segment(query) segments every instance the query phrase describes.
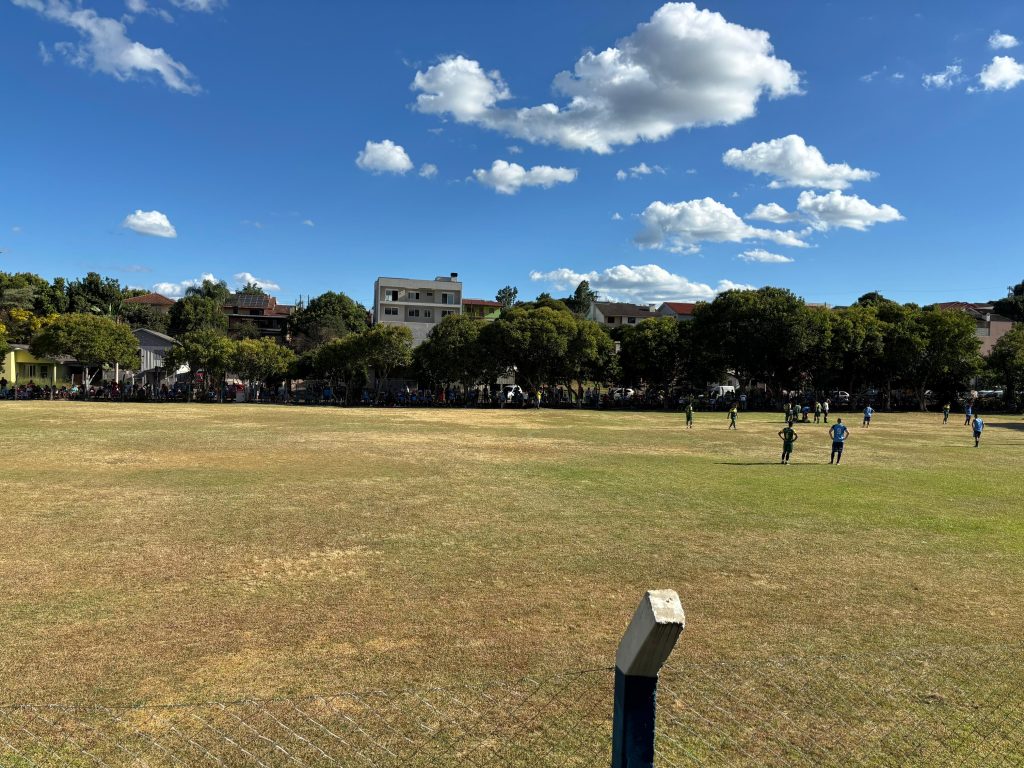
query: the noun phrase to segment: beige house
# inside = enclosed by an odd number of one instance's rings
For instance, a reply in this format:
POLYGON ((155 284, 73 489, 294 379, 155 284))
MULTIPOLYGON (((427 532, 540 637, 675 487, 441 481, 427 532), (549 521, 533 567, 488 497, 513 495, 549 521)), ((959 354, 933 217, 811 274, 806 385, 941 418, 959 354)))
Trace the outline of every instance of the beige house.
POLYGON ((658 317, 658 313, 648 306, 628 303, 612 302, 593 302, 588 313, 588 318, 609 327, 625 325, 635 325, 643 320, 658 317))
POLYGON ((374 284, 373 324, 383 323, 403 326, 409 328, 413 336, 413 345, 417 346, 425 341, 431 329, 444 317, 462 312, 462 284, 458 279, 458 273, 451 273, 448 277, 440 276, 431 281, 402 278, 379 277, 374 284))
POLYGON ((957 309, 965 312, 975 320, 977 335, 981 341, 980 352, 981 356, 988 356, 997 341, 1014 327, 1014 322, 1008 318, 993 312, 993 306, 989 304, 975 304, 964 302, 948 302, 937 305, 943 309, 957 309))

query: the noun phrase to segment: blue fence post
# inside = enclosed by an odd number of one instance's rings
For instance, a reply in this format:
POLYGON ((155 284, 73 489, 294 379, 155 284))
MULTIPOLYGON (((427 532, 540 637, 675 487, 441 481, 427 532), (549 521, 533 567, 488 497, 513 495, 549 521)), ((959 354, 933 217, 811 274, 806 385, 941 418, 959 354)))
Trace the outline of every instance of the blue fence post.
POLYGON ((658 675, 685 626, 685 615, 677 593, 673 590, 650 590, 642 599, 619 645, 616 657, 612 751, 612 768, 652 768, 654 764, 656 698, 658 675))

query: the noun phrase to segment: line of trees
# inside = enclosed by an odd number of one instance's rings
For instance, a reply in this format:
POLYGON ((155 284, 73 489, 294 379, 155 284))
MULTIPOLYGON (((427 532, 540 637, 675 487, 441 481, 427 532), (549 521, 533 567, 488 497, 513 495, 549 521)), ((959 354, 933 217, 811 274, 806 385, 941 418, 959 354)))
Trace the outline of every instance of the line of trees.
MULTIPOLYGON (((416 379, 429 386, 469 388, 511 375, 528 392, 558 385, 580 400, 585 386, 615 384, 664 392, 697 392, 731 374, 743 389, 759 387, 776 399, 784 392, 879 391, 879 405, 889 406, 892 391, 912 392, 923 408, 930 390, 936 397, 952 399, 977 377, 1001 385, 1012 403, 1024 392, 1024 325, 1001 338, 987 360, 980 358, 974 319, 960 311, 898 303, 872 292, 844 309, 809 305, 785 288, 728 291, 696 307, 692 321, 657 318, 611 329, 585 318, 596 296, 585 281, 569 296, 559 299, 543 293, 534 302, 519 301, 517 288, 505 285, 495 298, 503 304, 499 318, 491 323, 452 314, 434 326, 426 342, 413 350, 411 333, 401 325, 369 325, 367 309, 343 293, 327 292, 298 307, 291 317, 287 346, 237 330, 230 339, 222 307, 231 292, 223 282, 206 281, 193 287, 165 315, 125 300, 143 291, 121 287, 117 280, 92 273, 72 282, 59 277, 51 282, 29 273, 0 274, 0 350, 10 343, 29 343, 37 356, 73 356, 90 371, 117 364, 130 369, 139 359, 131 329, 142 327, 168 332, 180 342, 168 359, 169 366, 187 365, 194 375, 203 371, 202 387, 220 390, 227 374, 234 373, 255 391, 286 379, 316 379, 350 398, 367 384, 372 370, 377 385, 393 376, 416 379)), ((1024 280, 994 304, 997 312, 1024 322, 1024 280)), ((248 285, 242 291, 260 294, 260 287, 248 285)))

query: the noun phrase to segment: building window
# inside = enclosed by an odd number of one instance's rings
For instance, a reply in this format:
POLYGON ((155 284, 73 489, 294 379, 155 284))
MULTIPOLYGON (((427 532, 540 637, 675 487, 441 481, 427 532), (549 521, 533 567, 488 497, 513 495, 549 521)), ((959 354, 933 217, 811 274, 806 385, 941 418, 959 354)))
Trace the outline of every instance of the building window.
POLYGON ((454 294, 450 293, 441 293, 441 303, 444 305, 451 305, 455 303, 454 294))
POLYGON ((431 317, 431 310, 428 309, 424 310, 423 315, 426 319, 431 317))
POLYGON ((455 310, 441 310, 441 316, 442 318, 455 314, 455 310))
POLYGON ((609 324, 614 324, 614 318, 612 317, 608 317, 605 321, 609 324))
POLYGON ((418 300, 420 299, 420 293, 418 292, 408 291, 407 296, 409 299, 418 300))
POLYGON ((409 309, 408 312, 408 316, 411 317, 419 317, 420 313, 420 309, 409 309))
POLYGON ((399 290, 395 289, 388 289, 384 291, 386 301, 398 301, 399 290))
POLYGON ((636 322, 636 318, 634 317, 629 317, 628 319, 628 323, 631 324, 635 324, 636 322))
POLYGON ((391 315, 395 316, 399 315, 399 309, 396 307, 384 307, 384 315, 391 315))

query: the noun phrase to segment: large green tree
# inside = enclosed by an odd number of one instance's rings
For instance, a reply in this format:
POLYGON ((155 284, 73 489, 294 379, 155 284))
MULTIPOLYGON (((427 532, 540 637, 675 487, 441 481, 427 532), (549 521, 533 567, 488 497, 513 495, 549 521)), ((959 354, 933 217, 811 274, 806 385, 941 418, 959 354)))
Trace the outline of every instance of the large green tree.
POLYGON ((262 387, 272 382, 281 380, 287 373, 295 358, 295 353, 271 339, 263 338, 259 339, 245 339, 235 342, 231 362, 231 369, 247 382, 249 391, 259 399, 262 394, 262 387))
POLYGON ((189 333, 204 330, 208 330, 221 334, 226 332, 228 325, 228 320, 222 309, 223 301, 212 296, 198 295, 188 295, 178 301, 170 308, 168 321, 168 330, 171 335, 180 338, 189 333))
POLYGON ((981 367, 982 363, 979 353, 980 340, 977 336, 975 322, 972 317, 958 310, 944 310, 933 306, 914 312, 914 323, 922 342, 919 354, 911 369, 911 383, 918 397, 920 410, 926 410, 925 392, 930 389, 951 396, 966 387, 971 379, 981 367))
POLYGON ((304 307, 295 312, 290 319, 290 324, 293 346, 302 353, 335 338, 339 338, 349 333, 361 333, 369 327, 367 309, 343 293, 337 292, 327 292, 313 299, 304 307))
POLYGON ((172 370, 184 365, 188 367, 188 398, 191 402, 199 372, 203 374, 204 389, 216 391, 219 400, 223 401, 223 384, 227 372, 234 362, 236 343, 220 332, 209 328, 186 332, 180 339, 180 343, 170 350, 165 358, 165 365, 172 370))
POLYGON ((1007 296, 994 302, 994 311, 999 314, 1003 315, 1017 322, 1024 322, 1024 279, 1022 281, 1009 287, 1007 296))
POLYGON ((636 325, 623 327, 620 337, 620 362, 624 383, 634 385, 643 384, 655 390, 664 390, 674 384, 681 372, 679 333, 680 322, 670 317, 645 319, 636 325))
POLYGON ((31 342, 30 349, 33 355, 40 357, 69 356, 76 359, 84 368, 84 380, 87 386, 93 378, 89 371, 100 370, 105 366, 119 365, 131 369, 139 365, 139 348, 137 340, 128 327, 103 316, 79 313, 58 316, 48 323, 31 342))
POLYGON ((354 389, 364 385, 367 379, 368 355, 366 340, 366 333, 351 333, 326 342, 309 353, 309 374, 328 382, 337 390, 340 384, 344 386, 346 404, 352 402, 354 389))
POLYGON ((412 361, 412 334, 410 329, 404 326, 389 324, 379 324, 372 327, 362 335, 367 365, 374 370, 375 388, 379 392, 381 381, 389 379, 394 371, 410 365, 412 361))
POLYGON ((518 290, 515 286, 507 285, 497 291, 495 300, 501 304, 503 308, 510 308, 516 304, 518 294, 518 290))
POLYGON ((548 306, 532 307, 518 306, 507 310, 486 329, 487 351, 497 363, 506 368, 515 368, 517 380, 529 390, 537 390, 545 384, 561 380, 562 367, 571 341, 575 335, 576 325, 574 316, 562 305, 561 310, 548 306))
POLYGON ((67 310, 73 313, 86 313, 103 315, 114 319, 119 315, 122 301, 124 297, 119 281, 113 278, 105 277, 95 272, 89 272, 85 277, 74 280, 67 284, 66 293, 68 305, 67 310))
POLYGON ((462 315, 448 315, 432 328, 426 341, 416 348, 414 355, 418 364, 431 379, 442 384, 460 383, 466 390, 481 381, 484 371, 479 339, 483 323, 478 320, 462 315))
POLYGON ((988 357, 988 365, 991 371, 1000 377, 1005 388, 1004 396, 1007 403, 1018 406, 1022 394, 1024 394, 1024 325, 1018 325, 998 339, 988 357))
POLYGON ((764 383, 771 391, 800 385, 803 368, 802 361, 811 339, 806 308, 803 301, 786 289, 766 287, 756 290, 734 290, 723 293, 694 313, 694 343, 714 352, 718 364, 733 373, 743 388, 754 382, 764 383))

